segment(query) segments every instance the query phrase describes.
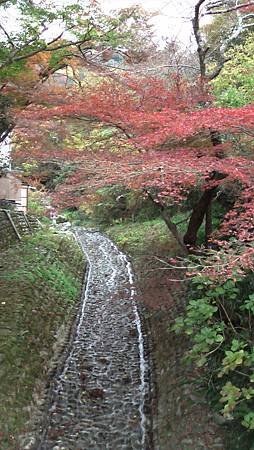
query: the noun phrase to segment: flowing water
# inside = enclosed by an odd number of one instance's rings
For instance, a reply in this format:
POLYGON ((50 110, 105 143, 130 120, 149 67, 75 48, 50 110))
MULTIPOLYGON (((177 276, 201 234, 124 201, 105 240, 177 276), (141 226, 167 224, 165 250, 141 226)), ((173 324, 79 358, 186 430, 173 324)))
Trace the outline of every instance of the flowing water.
POLYGON ((132 268, 126 256, 105 236, 99 233, 78 229, 77 237, 89 263, 87 276, 75 329, 63 366, 59 369, 50 389, 50 406, 46 414, 39 441, 36 445, 36 450, 75 450, 149 450, 153 448, 150 438, 150 421, 146 413, 149 396, 149 371, 146 352, 146 340, 143 334, 139 310, 135 299, 136 293, 132 268))

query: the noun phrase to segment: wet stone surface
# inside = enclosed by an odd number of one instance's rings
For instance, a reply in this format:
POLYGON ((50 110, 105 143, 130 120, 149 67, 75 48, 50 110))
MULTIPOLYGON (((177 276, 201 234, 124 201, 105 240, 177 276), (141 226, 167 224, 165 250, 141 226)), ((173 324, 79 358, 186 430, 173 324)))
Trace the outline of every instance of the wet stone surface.
POLYGON ((36 450, 80 450, 107 450, 144 450, 152 448, 148 438, 149 420, 145 415, 146 401, 149 389, 148 374, 148 365, 145 359, 146 345, 142 332, 142 327, 135 299, 135 291, 133 283, 133 275, 130 264, 126 258, 112 243, 109 239, 97 232, 91 232, 78 229, 77 234, 90 265, 86 287, 83 292, 81 305, 74 335, 63 366, 58 372, 50 388, 50 402, 49 409, 46 413, 40 437, 35 446, 36 450))

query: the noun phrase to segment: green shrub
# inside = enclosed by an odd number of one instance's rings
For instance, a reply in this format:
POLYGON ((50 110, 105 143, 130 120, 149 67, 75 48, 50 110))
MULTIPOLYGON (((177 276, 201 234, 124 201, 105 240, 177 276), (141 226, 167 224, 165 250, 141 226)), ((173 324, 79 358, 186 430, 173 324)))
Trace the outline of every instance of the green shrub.
POLYGON ((242 447, 229 447, 245 449, 244 442, 254 439, 254 349, 253 344, 254 332, 254 296, 253 292, 254 282, 253 272, 242 278, 236 273, 234 277, 222 282, 206 275, 199 274, 192 278, 190 296, 185 313, 177 318, 170 330, 178 333, 183 331, 190 339, 190 348, 186 356, 186 361, 194 363, 200 369, 203 380, 211 396, 211 400, 215 407, 229 422, 233 421, 238 428, 238 434, 243 436, 242 447), (246 438, 246 428, 248 431, 246 438))

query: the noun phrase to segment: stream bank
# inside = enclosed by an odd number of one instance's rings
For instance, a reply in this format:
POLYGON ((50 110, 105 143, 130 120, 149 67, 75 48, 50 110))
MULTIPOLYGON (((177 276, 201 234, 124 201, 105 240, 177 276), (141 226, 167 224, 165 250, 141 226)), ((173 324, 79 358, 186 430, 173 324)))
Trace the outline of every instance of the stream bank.
POLYGON ((74 240, 45 227, 40 232, 24 237, 20 243, 15 242, 10 247, 1 251, 0 276, 0 400, 1 407, 0 422, 0 450, 20 450, 23 446, 23 442, 30 440, 30 434, 33 428, 30 420, 33 419, 42 395, 53 355, 57 358, 57 354, 63 347, 69 326, 76 311, 76 306, 79 299, 84 269, 84 261, 82 253, 74 240))
POLYGON ((139 301, 145 305, 146 321, 149 325, 150 337, 152 344, 152 356, 156 389, 157 404, 153 408, 153 416, 156 439, 156 449, 161 450, 225 450, 225 430, 219 423, 223 419, 211 410, 200 382, 199 374, 182 361, 188 346, 188 340, 183 336, 179 336, 169 332, 169 326, 174 323, 174 320, 185 307, 188 287, 178 271, 165 270, 163 259, 176 256, 180 250, 175 242, 171 237, 163 221, 155 220, 142 223, 123 223, 108 227, 107 232, 113 240, 131 256, 140 292, 139 301))

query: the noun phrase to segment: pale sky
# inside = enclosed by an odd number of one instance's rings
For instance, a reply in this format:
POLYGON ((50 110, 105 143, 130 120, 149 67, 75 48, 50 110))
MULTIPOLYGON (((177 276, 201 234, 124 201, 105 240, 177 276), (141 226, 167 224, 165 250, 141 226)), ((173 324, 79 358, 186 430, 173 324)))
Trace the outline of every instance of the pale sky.
MULTIPOLYGON (((198 0, 100 0, 101 5, 106 12, 131 6, 140 5, 145 9, 149 11, 155 11, 159 14, 150 21, 154 24, 157 41, 162 43, 162 39, 166 37, 177 38, 189 47, 192 33, 191 17, 192 19, 194 12, 194 6, 198 0)), ((6 17, 6 21, 10 27, 10 31, 15 31, 11 29, 17 27, 15 9, 13 9, 14 13, 10 16, 6 17)), ((74 0, 58 0, 59 4, 71 3, 74 0)), ((53 35, 51 29, 49 32, 50 36, 53 35)), ((196 45, 192 39, 192 44, 196 45)))
POLYGON ((153 21, 158 38, 165 37, 165 36, 176 37, 187 45, 190 43, 190 38, 192 31, 191 19, 194 12, 194 6, 197 0, 123 0, 101 0, 101 3, 107 11, 137 5, 141 5, 144 9, 156 11, 159 11, 159 16, 155 17, 153 21))

